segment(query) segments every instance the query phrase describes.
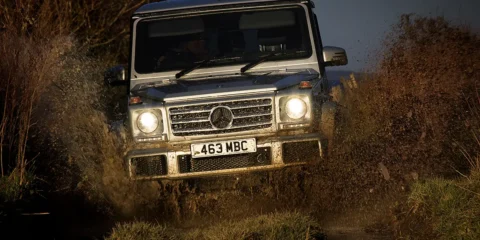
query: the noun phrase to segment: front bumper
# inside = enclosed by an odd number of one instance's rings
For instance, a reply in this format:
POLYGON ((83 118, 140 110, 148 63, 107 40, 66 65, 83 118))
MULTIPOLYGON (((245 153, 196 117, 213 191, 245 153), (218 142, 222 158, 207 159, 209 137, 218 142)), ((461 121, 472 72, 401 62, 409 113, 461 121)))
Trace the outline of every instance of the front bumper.
MULTIPOLYGON (((317 160, 322 157, 325 150, 325 146, 323 146, 320 134, 316 133, 305 134, 290 136, 267 137, 257 138, 257 153, 242 154, 196 159, 191 158, 190 144, 162 148, 142 149, 130 151, 127 156, 128 173, 131 178, 137 180, 170 179, 181 179, 222 175, 236 174, 257 171, 271 170, 291 166, 303 164, 317 160)), ((217 139, 212 141, 221 141, 226 139, 217 139)))

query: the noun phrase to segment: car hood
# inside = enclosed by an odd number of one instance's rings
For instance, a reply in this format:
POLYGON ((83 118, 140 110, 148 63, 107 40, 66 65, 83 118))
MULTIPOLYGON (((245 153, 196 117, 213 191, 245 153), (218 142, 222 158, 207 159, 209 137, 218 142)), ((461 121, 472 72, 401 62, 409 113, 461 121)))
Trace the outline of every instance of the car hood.
POLYGON ((212 79, 163 81, 135 86, 131 91, 135 95, 145 98, 157 101, 164 101, 168 102, 202 98, 212 96, 217 97, 225 95, 272 91, 284 89, 298 84, 302 81, 309 81, 320 77, 316 71, 309 70, 297 72, 288 72, 278 73, 272 72, 264 74, 233 76, 228 76, 212 79))

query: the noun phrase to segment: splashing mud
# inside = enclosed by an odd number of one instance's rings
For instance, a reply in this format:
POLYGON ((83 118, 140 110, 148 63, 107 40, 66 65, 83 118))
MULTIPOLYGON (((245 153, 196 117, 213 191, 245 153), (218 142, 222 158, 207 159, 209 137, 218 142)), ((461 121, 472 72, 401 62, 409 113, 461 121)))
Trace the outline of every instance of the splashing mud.
POLYGON ((38 134, 45 140, 44 145, 50 149, 46 151, 52 157, 48 164, 54 176, 57 189, 69 189, 78 190, 85 194, 88 199, 100 205, 109 206, 118 211, 128 214, 133 213, 137 207, 149 203, 154 203, 158 196, 159 187, 153 182, 149 183, 132 182, 126 176, 123 164, 123 157, 125 149, 122 138, 109 128, 109 120, 106 115, 107 110, 105 94, 111 94, 104 84, 101 74, 106 66, 102 61, 88 57, 83 53, 72 51, 63 57, 63 72, 48 87, 44 93, 36 113, 38 121, 38 134))

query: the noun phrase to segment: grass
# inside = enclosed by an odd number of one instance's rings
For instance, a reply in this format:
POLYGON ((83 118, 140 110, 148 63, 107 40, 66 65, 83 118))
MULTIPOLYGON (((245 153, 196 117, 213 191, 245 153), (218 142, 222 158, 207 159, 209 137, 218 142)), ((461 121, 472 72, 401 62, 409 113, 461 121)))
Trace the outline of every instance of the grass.
POLYGON ((409 197, 408 203, 412 210, 412 213, 420 216, 431 225, 432 232, 441 239, 478 239, 480 236, 480 178, 476 177, 459 180, 449 180, 438 178, 432 179, 417 183, 412 186, 412 191, 409 197))
POLYGON ((28 196, 30 196, 34 194, 36 190, 34 185, 35 185, 36 178, 32 171, 27 171, 24 175, 22 180, 17 172, 12 172, 9 176, 0 176, 0 201, 7 202, 14 202, 23 199, 28 196))
POLYGON ((111 234, 107 239, 109 240, 126 239, 187 239, 210 240, 235 239, 263 239, 267 240, 282 239, 323 239, 323 235, 319 226, 311 217, 295 212, 288 212, 286 213, 276 213, 247 218, 239 221, 225 221, 209 227, 204 228, 200 228, 184 231, 146 222, 138 221, 129 223, 119 224, 114 228, 111 234))
POLYGON ((175 239, 174 233, 168 232, 166 227, 157 224, 139 221, 129 223, 117 224, 110 236, 106 239, 111 240, 132 240, 139 239, 150 240, 154 240, 175 239))
MULTIPOLYGON (((469 175, 463 175, 457 179, 452 179, 436 178, 414 183, 408 198, 407 204, 409 209, 408 213, 426 224, 432 236, 436 236, 439 239, 462 239, 467 240, 472 239, 479 239, 480 235, 480 156, 473 158, 467 155, 466 157, 470 165, 471 170, 469 175)), ((414 236, 419 233, 413 232, 406 232, 408 237, 414 236)))
MULTIPOLYGON (((38 122, 33 113, 37 110, 37 103, 42 97, 46 88, 61 70, 63 52, 68 48, 68 38, 56 37, 49 40, 36 40, 9 32, 1 32, 0 37, 0 54, 2 58, 0 65, 0 108, 0 174, 4 187, 0 189, 1 194, 8 196, 12 193, 13 189, 26 191, 31 184, 35 155, 31 151, 31 139, 33 126, 38 122)), ((19 193, 13 195, 22 196, 26 195, 19 193)))
POLYGON ((6 32, 17 34, 32 36, 37 39, 48 38, 52 36, 71 35, 78 39, 81 43, 76 47, 85 50, 95 50, 96 53, 112 55, 116 57, 122 57, 124 61, 128 55, 129 25, 129 19, 134 10, 141 5, 151 1, 152 0, 104 0, 100 1, 94 0, 45 0, 41 1, 23 0, 9 1, 11 0, 0 0, 0 28, 6 32))

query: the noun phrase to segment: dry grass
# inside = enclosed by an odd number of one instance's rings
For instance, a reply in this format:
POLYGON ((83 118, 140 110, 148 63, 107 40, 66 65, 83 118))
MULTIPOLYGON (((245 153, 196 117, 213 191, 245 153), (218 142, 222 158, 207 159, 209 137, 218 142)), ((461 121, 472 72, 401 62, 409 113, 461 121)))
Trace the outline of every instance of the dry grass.
POLYGON ((368 156, 388 163, 395 178, 402 178, 402 174, 414 171, 420 174, 420 180, 414 182, 406 204, 399 203, 392 222, 399 238, 411 239, 477 239, 480 235, 480 215, 478 159, 478 137, 475 137, 480 121, 478 107, 479 103, 477 81, 480 77, 480 37, 465 27, 452 26, 442 18, 431 19, 407 15, 402 17, 401 21, 387 41, 385 54, 377 72, 365 80, 353 94, 347 94, 345 105, 359 104, 359 108, 349 108, 351 118, 345 121, 344 131, 349 132, 347 142, 364 142, 364 138, 373 143, 377 143, 378 153, 368 156), (360 104, 365 101, 372 104, 360 104))
POLYGON ((454 144, 462 144, 471 149, 471 138, 470 129, 477 124, 470 111, 468 102, 475 97, 476 79, 480 79, 480 44, 479 37, 466 28, 453 26, 441 18, 432 19, 405 15, 386 40, 385 50, 377 69, 371 73, 362 76, 357 89, 346 91, 342 104, 345 108, 343 121, 340 131, 338 154, 342 157, 346 155, 353 155, 359 160, 377 159, 387 164, 401 164, 405 167, 411 166, 410 170, 417 168, 428 170, 433 168, 436 172, 453 171, 452 167, 459 169, 464 162, 459 150, 454 144))
POLYGON ((110 236, 105 239, 112 240, 133 240, 137 239, 152 240, 157 240, 178 239, 178 237, 175 237, 175 233, 168 232, 166 227, 156 224, 145 222, 140 221, 136 221, 131 223, 117 224, 113 230, 110 236))
POLYGON ((2 59, 0 66, 0 83, 2 119, 0 126, 1 161, 2 185, 10 184, 9 189, 26 189, 18 186, 31 185, 31 178, 25 179, 26 172, 33 163, 32 159, 36 158, 37 173, 45 180, 50 190, 79 191, 92 201, 129 213, 139 204, 156 202, 150 198, 158 195, 158 187, 154 184, 134 184, 127 179, 123 167, 123 155, 125 150, 120 138, 113 133, 109 127, 109 118, 118 111, 118 106, 106 102, 112 99, 115 92, 103 85, 102 71, 112 64, 111 60, 128 54, 129 17, 133 10, 146 1, 93 1, 89 0, 75 1, 44 0, 32 1, 22 0, 14 1, 0 0, 0 52, 2 59), (99 58, 92 57, 92 53, 103 57, 99 58), (108 52, 112 44, 115 51, 108 52), (145 194, 136 194, 137 189, 145 194), (110 109, 116 107, 115 112, 110 109))
POLYGON ((101 1, 89 0, 18 0, 14 1, 8 0, 0 0, 0 29, 20 35, 26 34, 37 38, 48 39, 52 36, 67 35, 72 35, 80 41, 77 47, 87 50, 91 50, 111 56, 120 56, 124 58, 128 56, 129 24, 129 18, 132 12, 142 4, 149 2, 149 0, 120 0, 118 1, 106 0, 101 1), (117 51, 121 49, 124 51, 117 51))
POLYGON ((233 239, 317 239, 322 239, 321 229, 313 219, 307 216, 297 213, 276 213, 274 214, 262 215, 255 217, 248 218, 238 221, 229 221, 221 223, 205 229, 197 229, 186 234, 185 239, 201 239, 210 240, 233 239))
POLYGON ((0 65, 0 91, 2 96, 1 102, 0 141, 0 159, 1 177, 6 179, 2 182, 18 185, 20 189, 29 184, 26 177, 31 163, 35 156, 28 156, 29 139, 31 128, 37 123, 33 116, 36 105, 47 87, 62 69, 61 57, 70 47, 68 38, 57 37, 49 41, 38 41, 10 32, 2 32, 0 36, 0 54, 2 58, 0 65))
POLYGON ((124 213, 130 213, 139 205, 156 203, 155 198, 158 194, 158 187, 153 183, 137 184, 130 181, 126 176, 123 164, 124 145, 120 138, 109 129, 109 120, 105 114, 109 105, 103 103, 112 97, 104 95, 110 90, 103 83, 102 72, 110 62, 87 57, 87 52, 78 50, 78 42, 67 36, 58 36, 49 40, 23 35, 16 35, 9 30, 0 34, 0 52, 3 60, 0 64, 0 76, 7 81, 0 81, 0 91, 2 91, 2 115, 0 140, 3 145, 1 163, 2 169, 1 189, 3 198, 13 201, 29 193, 36 179, 32 174, 31 167, 36 166, 38 171, 34 173, 40 176, 49 186, 49 190, 75 191, 80 192, 93 202, 124 213))
POLYGON ((104 103, 110 90, 103 82, 102 72, 110 63, 86 56, 85 52, 71 51, 65 57, 62 71, 55 80, 47 87, 45 95, 49 98, 44 98, 38 104, 38 111, 35 112, 35 116, 39 121, 36 133, 41 147, 47 147, 42 154, 52 154, 53 158, 48 163, 47 167, 54 177, 56 188, 80 191, 92 202, 97 203, 101 206, 112 207, 112 210, 128 214, 135 210, 137 206, 145 204, 155 204, 158 196, 158 187, 155 182, 137 183, 130 180, 126 174, 123 157, 126 150, 125 142, 110 127, 110 121, 106 115, 108 105, 104 103))
MULTIPOLYGON (((411 238, 426 237, 440 239, 478 239, 480 236, 480 143, 478 140, 478 130, 474 130, 474 143, 478 145, 473 154, 463 149, 464 157, 469 166, 470 172, 465 174, 460 172, 458 177, 454 179, 449 179, 438 177, 414 183, 406 204, 400 207, 400 211, 396 214, 395 219, 398 223, 396 229, 398 236, 411 238), (423 228, 414 225, 419 222, 423 228)), ((473 103, 472 106, 476 106, 473 111, 478 113, 478 103, 473 103)))

